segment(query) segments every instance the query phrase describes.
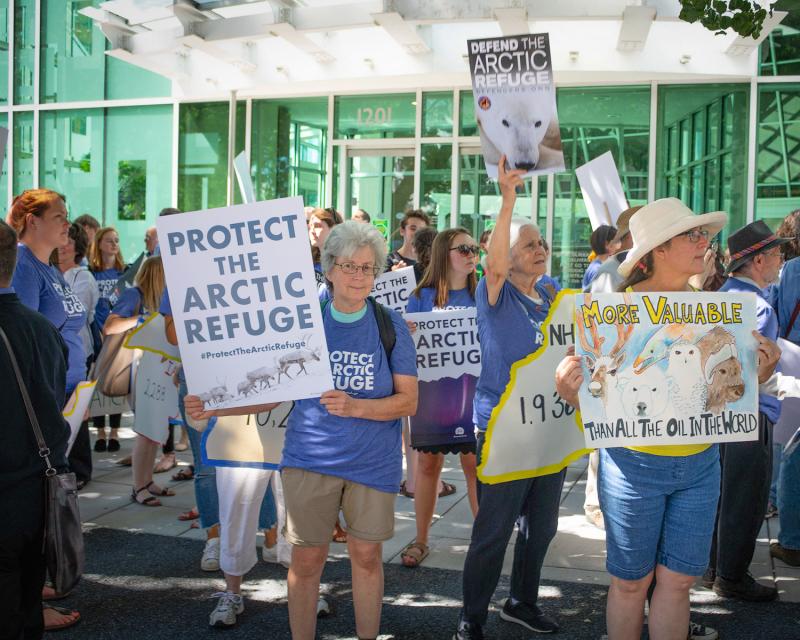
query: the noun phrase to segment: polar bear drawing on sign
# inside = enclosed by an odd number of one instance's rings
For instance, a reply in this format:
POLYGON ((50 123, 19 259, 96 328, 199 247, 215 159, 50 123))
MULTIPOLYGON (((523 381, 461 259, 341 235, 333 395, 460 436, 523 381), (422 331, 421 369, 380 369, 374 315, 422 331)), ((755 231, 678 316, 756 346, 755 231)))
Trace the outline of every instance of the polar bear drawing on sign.
POLYGON ((629 377, 619 378, 618 386, 621 390, 621 404, 626 415, 632 418, 646 418, 653 419, 662 415, 668 407, 668 396, 665 392, 667 379, 663 371, 657 367, 650 367, 640 374, 634 374, 629 377))
POLYGON ((525 92, 478 96, 476 115, 486 164, 497 167, 501 156, 505 154, 508 166, 513 169, 522 169, 526 171, 539 171, 550 168, 564 167, 564 160, 556 112, 554 91, 549 90, 534 90, 525 92))

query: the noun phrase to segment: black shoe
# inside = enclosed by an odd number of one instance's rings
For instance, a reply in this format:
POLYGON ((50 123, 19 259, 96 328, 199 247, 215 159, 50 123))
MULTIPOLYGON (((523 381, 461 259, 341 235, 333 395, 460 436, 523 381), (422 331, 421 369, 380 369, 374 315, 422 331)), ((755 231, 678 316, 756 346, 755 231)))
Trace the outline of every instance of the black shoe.
POLYGON ((780 559, 787 564, 794 567, 800 567, 800 550, 786 548, 781 546, 777 541, 770 544, 770 555, 774 558, 780 559))
POLYGON ((460 619, 457 631, 454 635, 452 640, 484 640, 484 637, 482 629, 480 625, 476 623, 470 623, 460 619))
POLYGON ((708 589, 713 589, 714 582, 716 577, 715 571, 712 567, 707 568, 702 577, 701 582, 703 586, 708 589))
POLYGON ((76 481, 76 489, 80 491, 81 490, 86 486, 89 481, 84 479, 82 479, 76 481))
POLYGON ((108 441, 107 450, 109 452, 115 452, 120 450, 120 442, 116 439, 112 438, 108 441))
POLYGON ((775 600, 778 594, 777 588, 773 586, 768 586, 758 583, 748 572, 742 580, 736 582, 727 580, 718 575, 715 580, 713 587, 714 592, 719 596, 752 602, 763 602, 775 600))
POLYGON ((94 446, 94 452, 107 452, 107 441, 104 439, 96 439, 94 446))
POLYGON ((532 631, 540 633, 556 633, 559 629, 559 625, 554 619, 542 613, 538 606, 534 605, 533 606, 520 602, 516 604, 511 604, 511 597, 506 601, 500 613, 501 619, 520 625, 532 631))

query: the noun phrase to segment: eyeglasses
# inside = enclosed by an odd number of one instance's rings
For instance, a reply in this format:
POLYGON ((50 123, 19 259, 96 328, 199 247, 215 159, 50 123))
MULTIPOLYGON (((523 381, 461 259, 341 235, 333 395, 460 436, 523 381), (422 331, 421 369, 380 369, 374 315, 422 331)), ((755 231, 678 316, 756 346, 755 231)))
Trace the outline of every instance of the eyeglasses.
POLYGON ((698 243, 701 238, 707 241, 709 238, 709 231, 705 229, 691 229, 691 230, 678 234, 678 235, 687 237, 691 243, 698 243))
POLYGON ((382 267, 369 264, 358 265, 351 262, 346 262, 342 263, 333 263, 339 267, 344 274, 349 275, 354 275, 360 272, 365 276, 370 276, 375 277, 383 271, 382 267))
POLYGON ((784 259, 784 255, 782 251, 778 250, 774 252, 763 252, 763 255, 769 257, 775 258, 779 258, 782 262, 784 259))
POLYGON ((455 247, 450 248, 450 251, 457 251, 461 256, 466 257, 473 255, 477 256, 480 252, 480 249, 478 245, 461 244, 455 247))

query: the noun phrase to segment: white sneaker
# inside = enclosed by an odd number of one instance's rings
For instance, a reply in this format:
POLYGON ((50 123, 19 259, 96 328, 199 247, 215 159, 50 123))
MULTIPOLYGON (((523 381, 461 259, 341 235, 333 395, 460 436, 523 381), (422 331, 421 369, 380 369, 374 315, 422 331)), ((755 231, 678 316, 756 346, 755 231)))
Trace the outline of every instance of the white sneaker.
POLYGON ((242 595, 227 591, 213 594, 211 598, 218 598, 219 600, 215 608, 210 615, 209 620, 209 626, 214 627, 221 628, 234 626, 237 621, 237 616, 245 610, 242 595))
POLYGON ((262 545, 261 553, 263 562, 268 563, 278 563, 277 543, 271 547, 269 547, 262 545))
POLYGON ((217 537, 213 538, 209 538, 206 542, 200 564, 201 570, 210 572, 213 571, 218 571, 220 568, 219 560, 220 556, 220 539, 217 537))

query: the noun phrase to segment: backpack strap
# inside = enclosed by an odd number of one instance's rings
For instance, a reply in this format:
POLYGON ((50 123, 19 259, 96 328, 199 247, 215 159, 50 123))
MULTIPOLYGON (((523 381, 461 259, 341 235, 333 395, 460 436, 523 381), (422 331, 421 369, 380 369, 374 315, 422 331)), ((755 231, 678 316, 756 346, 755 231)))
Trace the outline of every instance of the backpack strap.
POLYGON ((784 334, 784 338, 787 339, 794 325, 798 315, 800 312, 800 301, 799 299, 795 306, 791 315, 790 321, 786 330, 784 334))

